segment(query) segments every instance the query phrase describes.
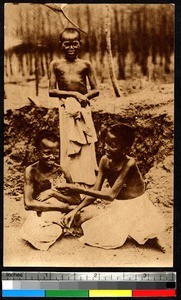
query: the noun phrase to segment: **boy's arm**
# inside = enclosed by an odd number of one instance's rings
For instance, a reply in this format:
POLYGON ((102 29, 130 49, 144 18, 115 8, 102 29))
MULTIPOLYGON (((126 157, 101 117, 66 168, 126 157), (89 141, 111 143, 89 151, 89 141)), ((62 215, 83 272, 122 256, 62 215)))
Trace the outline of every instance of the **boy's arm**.
MULTIPOLYGON (((81 201, 80 195, 79 194, 74 192, 70 192, 69 194, 65 193, 64 194, 60 191, 59 191, 57 186, 54 187, 56 188, 49 189, 42 192, 36 197, 36 201, 37 200, 42 202, 45 201, 51 197, 53 197, 62 202, 65 203, 72 205, 76 205, 80 203, 81 201)), ((70 173, 66 169, 61 167, 58 164, 57 166, 59 169, 61 175, 63 171, 66 182, 73 183, 70 173)))
POLYGON ((32 170, 31 166, 29 167, 27 167, 25 171, 25 175, 24 194, 24 202, 25 208, 26 210, 43 211, 63 211, 68 209, 69 205, 64 203, 59 202, 61 203, 60 204, 54 205, 47 203, 43 203, 34 199, 33 198, 33 181, 32 170))
POLYGON ((66 203, 70 205, 76 205, 80 203, 81 199, 80 200, 80 195, 75 195, 77 194, 72 192, 67 195, 68 194, 64 194, 55 189, 50 189, 42 192, 37 196, 36 200, 43 202, 47 200, 52 197, 56 198, 59 201, 63 203, 66 203))
MULTIPOLYGON (((122 171, 113 186, 108 193, 105 193, 97 191, 84 190, 84 194, 86 192, 87 195, 95 195, 95 197, 87 197, 74 209, 63 217, 63 224, 69 228, 71 225, 77 212, 81 210, 84 207, 88 205, 94 201, 96 199, 94 198, 99 198, 111 200, 114 200, 117 196, 123 187, 125 180, 126 177, 131 167, 135 164, 134 159, 130 159, 123 170, 122 171)), ((97 180, 97 187, 95 184, 95 188, 99 187, 99 180, 97 180)), ((104 163, 103 166, 101 167, 104 167, 104 163)))
MULTIPOLYGON (((72 205, 76 205, 80 203, 81 202, 81 198, 79 194, 80 193, 73 192, 73 190, 69 195, 65 195, 70 197, 68 198, 67 196, 68 202, 72 205)), ((70 173, 67 168, 63 167, 61 167, 61 169, 63 172, 67 183, 72 183, 73 185, 73 181, 70 173)))
MULTIPOLYGON (((83 194, 96 198, 98 198, 112 201, 113 200, 117 197, 123 187, 125 180, 130 169, 135 163, 134 159, 130 159, 125 166, 124 169, 121 170, 120 174, 112 187, 112 188, 105 192, 106 191, 99 191, 99 188, 97 191, 97 186, 95 185, 93 190, 89 189, 83 188, 78 187, 72 184, 68 184, 66 188, 66 185, 64 188, 70 189, 83 194)), ((104 158, 101 159, 100 168, 102 170, 104 170, 104 158)))
POLYGON ((70 191, 70 190, 78 193, 87 195, 93 197, 95 200, 95 198, 99 198, 107 200, 112 200, 111 195, 110 197, 110 192, 101 191, 101 189, 103 182, 105 178, 105 173, 104 169, 105 165, 105 159, 106 158, 102 157, 100 162, 98 175, 96 181, 95 185, 94 185, 93 189, 88 189, 81 187, 77 186, 74 184, 60 184, 59 188, 63 191, 70 191))
POLYGON ((68 195, 65 195, 60 192, 56 190, 53 190, 52 192, 52 196, 56 198, 58 200, 64 203, 66 203, 70 205, 76 205, 80 203, 81 201, 80 195, 73 192, 68 195))
POLYGON ((87 62, 87 66, 88 70, 87 74, 91 90, 87 93, 84 95, 89 99, 91 99, 98 96, 99 94, 99 90, 98 92, 96 80, 92 66, 90 62, 87 62))
POLYGON ((57 84, 56 80, 56 76, 54 66, 55 62, 53 60, 50 64, 49 71, 49 96, 52 97, 58 97, 57 92, 59 91, 56 88, 57 84))
POLYGON ((111 200, 108 193, 100 191, 105 178, 105 173, 104 169, 105 165, 105 158, 103 157, 102 156, 99 167, 99 171, 93 189, 88 189, 81 187, 78 186, 72 183, 69 183, 61 184, 57 187, 63 192, 68 192, 72 191, 77 193, 87 195, 93 197, 94 199, 96 198, 100 198, 108 200, 111 200))
POLYGON ((128 174, 130 170, 135 164, 135 161, 132 157, 125 165, 123 169, 121 170, 119 175, 111 189, 109 189, 107 193, 100 191, 93 191, 87 190, 85 189, 84 193, 87 195, 94 196, 95 194, 96 198, 101 198, 103 199, 112 201, 112 200, 116 199, 122 189, 124 185, 128 174))
MULTIPOLYGON (((75 210, 78 211, 82 208, 88 205, 93 202, 96 198, 99 198, 96 195, 102 192, 100 191, 102 187, 103 183, 105 179, 104 168, 104 163, 103 159, 101 159, 99 167, 99 170, 93 190, 90 189, 90 190, 82 188, 77 188, 81 191, 85 191, 85 190, 90 192, 89 196, 85 197, 83 201, 77 206, 75 210)), ((105 197, 105 192, 104 195, 105 197)))
POLYGON ((82 194, 84 194, 90 196, 94 198, 98 198, 108 200, 113 200, 109 190, 108 192, 105 191, 99 191, 92 189, 80 188, 82 187, 77 186, 74 184, 65 184, 60 186, 60 189, 62 189, 67 192, 71 190, 72 191, 82 194))
POLYGON ((124 167, 120 172, 120 174, 112 187, 110 191, 110 196, 112 199, 112 200, 117 198, 117 197, 122 189, 125 183, 128 173, 133 166, 135 165, 135 161, 134 158, 130 158, 127 163, 126 163, 124 167))
MULTIPOLYGON (((64 216, 62 222, 65 226, 70 228, 75 216, 77 213, 79 211, 84 207, 88 206, 89 204, 93 203, 93 201, 98 197, 94 197, 86 196, 83 201, 73 210, 69 213, 64 216)), ((105 178, 104 169, 104 159, 102 158, 100 163, 98 175, 96 179, 96 184, 95 182, 94 188, 95 190, 99 190, 101 189, 105 178)), ((94 191, 91 192, 95 193, 94 191)), ((82 190, 84 190, 83 188, 82 190)), ((73 184, 72 185, 73 187, 73 184)))

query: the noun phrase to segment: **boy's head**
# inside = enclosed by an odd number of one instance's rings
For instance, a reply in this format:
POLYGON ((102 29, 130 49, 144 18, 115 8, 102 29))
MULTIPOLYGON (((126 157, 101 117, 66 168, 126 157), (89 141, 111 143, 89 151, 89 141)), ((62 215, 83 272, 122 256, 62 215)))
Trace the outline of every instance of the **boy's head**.
POLYGON ((38 132, 35 138, 35 143, 34 143, 40 162, 49 167, 53 165, 54 165, 55 162, 59 163, 59 144, 60 142, 58 136, 53 133, 52 131, 46 130, 42 130, 38 132))
POLYGON ((66 28, 60 35, 59 41, 61 45, 61 47, 65 55, 68 59, 74 59, 77 57, 79 50, 81 46, 81 42, 80 33, 78 29, 74 28, 66 28))
POLYGON ((105 134, 104 132, 105 142, 105 147, 106 155, 111 158, 120 160, 119 159, 120 157, 128 153, 135 139, 135 131, 133 127, 129 125, 122 123, 114 125, 110 128, 108 130, 107 128, 105 134))
POLYGON ((135 131, 133 127, 129 125, 124 123, 120 123, 120 124, 113 125, 109 130, 109 132, 115 136, 118 144, 124 144, 125 147, 130 148, 131 148, 132 145, 135 139, 135 131))

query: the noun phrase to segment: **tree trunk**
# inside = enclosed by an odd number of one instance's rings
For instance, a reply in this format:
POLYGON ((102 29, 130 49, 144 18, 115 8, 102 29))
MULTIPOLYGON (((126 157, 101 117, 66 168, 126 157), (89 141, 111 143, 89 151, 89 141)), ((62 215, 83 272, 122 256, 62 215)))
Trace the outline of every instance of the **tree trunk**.
POLYGON ((39 92, 39 55, 38 46, 36 46, 35 53, 35 79, 37 80, 35 80, 36 96, 38 96, 39 92))
POLYGON ((110 9, 109 5, 110 4, 106 5, 106 10, 107 8, 106 15, 106 26, 105 30, 106 34, 106 41, 107 55, 109 68, 110 76, 113 87, 116 97, 121 97, 120 92, 117 81, 115 74, 114 66, 113 63, 113 59, 111 45, 111 28, 110 13, 110 9))

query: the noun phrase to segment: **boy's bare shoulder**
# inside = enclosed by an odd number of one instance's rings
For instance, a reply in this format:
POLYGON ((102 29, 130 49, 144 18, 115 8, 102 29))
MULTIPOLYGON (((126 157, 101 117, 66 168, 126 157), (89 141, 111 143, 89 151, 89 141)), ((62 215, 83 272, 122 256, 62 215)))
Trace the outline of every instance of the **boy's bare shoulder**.
POLYGON ((87 67, 91 67, 91 65, 92 65, 90 61, 88 60, 80 59, 79 57, 79 62, 82 63, 87 67))
POLYGON ((37 169, 38 161, 26 167, 24 174, 25 178, 25 180, 29 180, 32 181, 37 171, 37 169))
POLYGON ((60 59, 62 58, 58 59, 54 59, 54 60, 50 62, 50 67, 54 67, 58 65, 64 61, 64 59, 60 59))
POLYGON ((26 167, 25 171, 27 174, 30 173, 37 168, 38 162, 38 161, 26 167))

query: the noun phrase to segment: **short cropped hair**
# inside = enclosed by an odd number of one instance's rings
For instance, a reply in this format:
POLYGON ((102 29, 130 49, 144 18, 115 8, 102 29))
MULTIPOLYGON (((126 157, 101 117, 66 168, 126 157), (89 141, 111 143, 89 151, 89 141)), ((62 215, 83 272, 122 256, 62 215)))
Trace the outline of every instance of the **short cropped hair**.
POLYGON ((62 37, 64 33, 77 33, 78 35, 79 42, 81 40, 80 31, 76 28, 65 28, 63 31, 63 33, 62 31, 59 37, 59 42, 62 42, 63 38, 62 37))
POLYGON ((118 142, 119 144, 119 140, 120 141, 124 143, 126 147, 131 148, 132 145, 135 139, 135 128, 133 126, 123 123, 118 123, 120 124, 116 124, 111 127, 110 126, 109 132, 117 137, 118 142))
POLYGON ((43 139, 46 139, 50 141, 60 143, 60 140, 58 136, 53 132, 49 130, 42 130, 38 132, 35 138, 34 145, 38 150, 40 147, 40 145, 43 139))

